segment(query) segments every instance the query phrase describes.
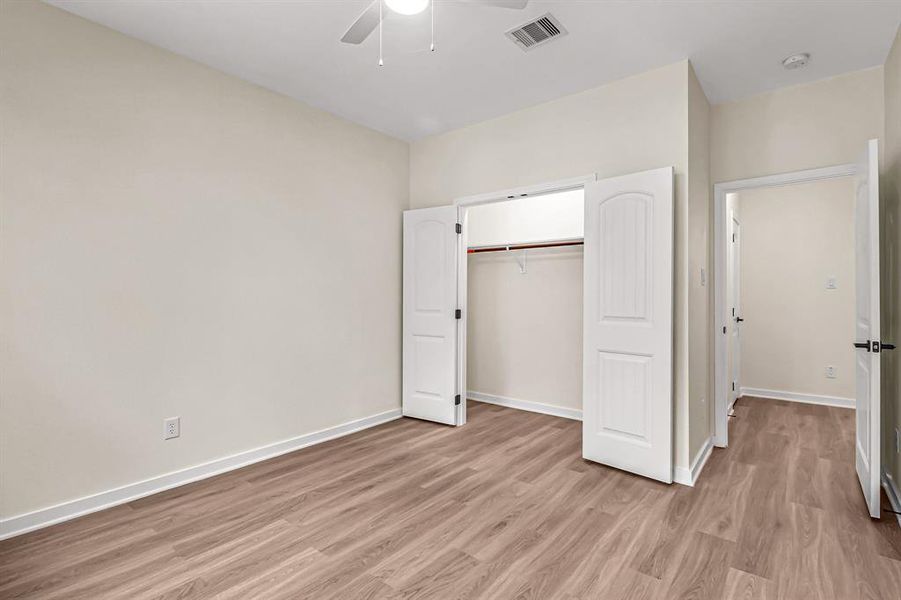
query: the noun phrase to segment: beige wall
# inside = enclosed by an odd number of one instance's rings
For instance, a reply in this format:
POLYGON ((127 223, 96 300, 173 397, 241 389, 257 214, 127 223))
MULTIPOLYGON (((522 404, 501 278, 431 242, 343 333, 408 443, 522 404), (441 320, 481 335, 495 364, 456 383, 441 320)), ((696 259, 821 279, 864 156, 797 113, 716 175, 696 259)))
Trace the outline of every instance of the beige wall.
POLYGON ((528 250, 526 274, 521 273, 516 260, 518 253, 491 253, 470 255, 468 277, 467 385, 470 391, 578 410, 582 410, 582 278, 583 254, 580 247, 571 248, 528 250))
POLYGON ((451 204, 455 198, 594 173, 606 177, 671 165, 676 173, 675 326, 674 374, 675 378, 675 412, 674 453, 676 466, 688 466, 688 303, 687 270, 688 204, 687 189, 688 159, 688 62, 684 61, 478 124, 414 142, 411 146, 410 199, 412 208, 451 204))
MULTIPOLYGON (((884 68, 884 92, 885 114, 884 153, 881 172, 882 216, 882 269, 883 339, 901 346, 901 241, 901 156, 901 28, 899 30, 884 68)), ((901 429, 901 350, 883 353, 883 439, 885 470, 892 475, 896 485, 901 486, 901 457, 896 451, 894 439, 896 427, 901 429)))
POLYGON ((411 143, 411 207, 448 205, 459 197, 590 174, 596 172, 601 176, 613 176, 651 167, 675 165, 680 185, 684 186, 687 141, 685 128, 687 63, 681 62, 467 127, 411 143))
POLYGON ((0 118, 3 128, 0 239, 0 318, 2 322, 0 446, 0 515, 11 516, 400 407, 401 211, 408 206, 408 145, 41 4, 3 1, 0 17, 0 118), (177 415, 182 419, 181 439, 162 440, 163 418, 177 415))
POLYGON ((841 398, 853 401, 855 394, 854 351, 851 341, 854 336, 855 308, 854 241, 854 179, 846 177, 781 187, 741 191, 741 314, 743 318, 740 363, 742 387, 841 398), (836 367, 836 377, 832 380, 824 375, 827 364, 836 367), (827 279, 836 278, 836 289, 827 289, 827 279))
POLYGON ((711 363, 713 288, 707 284, 712 268, 712 258, 710 254, 710 235, 712 220, 709 141, 710 105, 693 70, 689 64, 688 107, 688 231, 688 267, 687 280, 689 383, 688 395, 689 457, 694 460, 714 431, 713 371, 711 363))
POLYGON ((883 138, 883 89, 882 66, 806 84, 785 88, 743 100, 713 106, 711 112, 711 174, 714 183, 839 164, 855 162, 862 152, 866 139, 883 138))

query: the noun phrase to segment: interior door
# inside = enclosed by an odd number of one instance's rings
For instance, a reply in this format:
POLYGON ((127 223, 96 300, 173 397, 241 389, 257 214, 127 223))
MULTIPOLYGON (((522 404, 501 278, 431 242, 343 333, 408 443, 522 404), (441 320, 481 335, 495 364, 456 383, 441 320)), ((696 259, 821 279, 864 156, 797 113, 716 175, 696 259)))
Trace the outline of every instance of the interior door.
POLYGON ((583 343, 583 454, 584 458, 669 483, 672 479, 673 229, 673 169, 668 167, 590 183, 585 188, 583 343))
POLYGON ((732 315, 731 342, 731 377, 732 387, 730 393, 730 407, 740 395, 740 380, 741 332, 743 319, 741 308, 741 228, 739 222, 733 213, 732 219, 731 270, 731 289, 732 315))
POLYGON ((856 177, 855 226, 856 313, 855 326, 856 367, 856 469, 871 518, 880 518, 880 355, 879 224, 878 183, 878 140, 870 140, 858 164, 856 177))
POLYGON ((404 211, 403 241, 403 380, 402 407, 403 415, 448 424, 455 424, 455 415, 457 348, 457 255, 458 235, 456 229, 457 208, 452 206, 404 211))

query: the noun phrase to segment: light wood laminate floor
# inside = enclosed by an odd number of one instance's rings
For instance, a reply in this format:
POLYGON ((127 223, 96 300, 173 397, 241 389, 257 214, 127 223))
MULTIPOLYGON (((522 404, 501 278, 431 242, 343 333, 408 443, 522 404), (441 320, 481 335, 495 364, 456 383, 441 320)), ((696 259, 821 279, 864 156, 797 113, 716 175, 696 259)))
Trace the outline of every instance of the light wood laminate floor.
POLYGON ((853 466, 853 411, 747 398, 737 402, 729 449, 714 451, 695 488, 660 484, 581 460, 579 422, 470 402, 470 424, 458 429, 405 419, 0 543, 0 598, 74 599, 133 598, 361 598, 712 599, 901 598, 901 530, 892 516, 876 523, 868 518, 853 466))

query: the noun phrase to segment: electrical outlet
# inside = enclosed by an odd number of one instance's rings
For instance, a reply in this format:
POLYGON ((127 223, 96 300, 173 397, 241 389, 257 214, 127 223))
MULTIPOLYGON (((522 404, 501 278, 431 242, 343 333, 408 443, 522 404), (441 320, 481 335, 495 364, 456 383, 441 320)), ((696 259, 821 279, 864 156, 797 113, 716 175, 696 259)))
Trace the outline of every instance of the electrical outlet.
POLYGON ((174 417, 172 418, 168 418, 164 420, 164 440, 176 438, 180 437, 180 417, 174 417))
POLYGON ((837 289, 837 280, 835 276, 831 276, 827 278, 826 287, 826 289, 832 290, 837 289))
POLYGON ((834 366, 826 366, 825 369, 825 375, 827 378, 834 379, 836 378, 836 367, 834 366))

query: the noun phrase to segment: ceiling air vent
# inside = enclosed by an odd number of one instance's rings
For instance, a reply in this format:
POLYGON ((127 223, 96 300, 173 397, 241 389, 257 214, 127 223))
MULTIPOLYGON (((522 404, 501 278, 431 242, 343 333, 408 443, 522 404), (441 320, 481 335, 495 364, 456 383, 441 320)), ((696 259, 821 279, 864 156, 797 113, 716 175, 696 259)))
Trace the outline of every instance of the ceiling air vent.
POLYGON ((546 14, 528 23, 507 32, 506 36, 524 50, 530 50, 538 46, 546 43, 568 33, 565 29, 555 17, 549 13, 546 14))

